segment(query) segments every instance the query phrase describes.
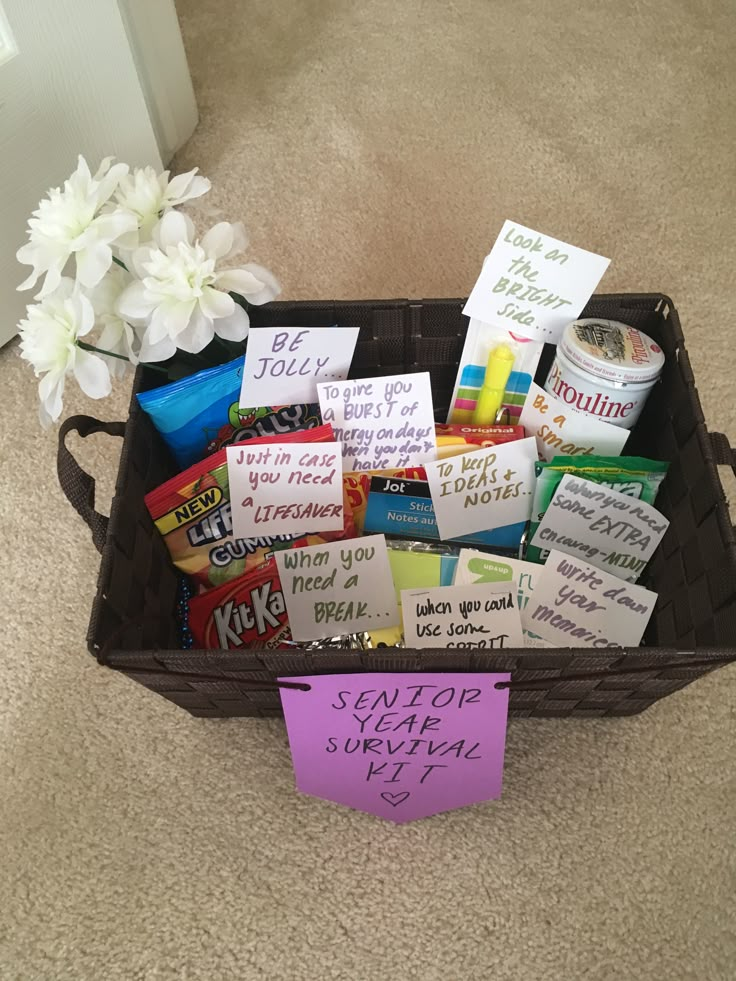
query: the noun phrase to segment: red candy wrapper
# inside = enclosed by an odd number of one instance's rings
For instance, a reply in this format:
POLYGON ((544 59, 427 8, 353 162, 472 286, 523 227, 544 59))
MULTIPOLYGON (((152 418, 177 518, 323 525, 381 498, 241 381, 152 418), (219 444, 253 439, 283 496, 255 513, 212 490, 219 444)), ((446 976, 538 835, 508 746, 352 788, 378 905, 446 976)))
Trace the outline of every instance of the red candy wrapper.
MULTIPOLYGON (((205 589, 223 584, 261 565, 278 549, 317 544, 355 536, 355 529, 350 504, 344 494, 345 519, 343 531, 272 536, 244 539, 233 538, 226 451, 225 447, 215 454, 196 464, 146 495, 145 502, 157 528, 163 537, 175 566, 191 577, 198 586, 205 589)), ((330 442, 335 438, 330 424, 299 432, 252 439, 249 445, 279 442, 330 442)))
POLYGON ((189 623, 196 648, 242 650, 254 647, 271 649, 291 646, 285 642, 291 639, 285 603, 275 561, 270 560, 266 564, 215 589, 211 589, 191 599, 189 605, 189 623))

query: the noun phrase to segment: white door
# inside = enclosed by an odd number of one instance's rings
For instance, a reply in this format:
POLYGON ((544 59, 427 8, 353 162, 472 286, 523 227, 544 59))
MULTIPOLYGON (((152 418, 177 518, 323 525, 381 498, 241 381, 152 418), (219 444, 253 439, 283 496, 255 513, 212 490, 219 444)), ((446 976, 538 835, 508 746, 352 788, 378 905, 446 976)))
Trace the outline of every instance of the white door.
MULTIPOLYGON (((11 338, 33 293, 15 291, 25 274, 14 255, 25 240, 25 226, 32 210, 50 187, 57 186, 75 169, 78 153, 85 155, 93 172, 101 159, 111 154, 131 165, 161 167, 161 157, 145 96, 117 0, 0 0, 0 311, 0 346, 11 338)), ((182 45, 178 30, 171 43, 182 45)))

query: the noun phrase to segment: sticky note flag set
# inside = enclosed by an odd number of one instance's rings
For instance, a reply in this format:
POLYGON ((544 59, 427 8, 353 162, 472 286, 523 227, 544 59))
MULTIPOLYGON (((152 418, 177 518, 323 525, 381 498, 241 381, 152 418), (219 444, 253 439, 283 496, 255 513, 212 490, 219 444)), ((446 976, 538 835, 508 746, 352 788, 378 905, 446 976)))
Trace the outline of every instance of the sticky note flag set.
MULTIPOLYGON (((190 583, 185 646, 238 652, 268 648, 290 651, 327 649, 366 650, 404 648, 462 652, 585 647, 594 652, 640 644, 658 597, 646 587, 646 567, 668 533, 669 523, 655 503, 668 463, 625 454, 628 438, 662 369, 663 355, 656 343, 629 324, 578 318, 609 260, 507 221, 467 302, 469 325, 452 397, 439 403, 428 370, 355 378, 350 376, 359 330, 339 325, 252 327, 243 357, 138 396, 183 471, 146 495, 146 506, 174 564, 190 583)), ((296 678, 303 685, 281 692, 300 788, 399 821, 495 796, 499 793, 508 690, 495 686, 508 675, 369 675, 296 678)))

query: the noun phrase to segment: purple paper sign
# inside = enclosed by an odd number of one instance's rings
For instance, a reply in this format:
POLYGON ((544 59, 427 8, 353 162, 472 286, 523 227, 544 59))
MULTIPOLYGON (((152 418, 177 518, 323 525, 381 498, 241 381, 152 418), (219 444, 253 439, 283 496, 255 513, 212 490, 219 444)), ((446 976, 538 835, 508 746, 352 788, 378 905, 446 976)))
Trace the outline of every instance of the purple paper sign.
POLYGON ((298 790, 373 814, 398 824, 499 797, 501 792, 509 691, 494 684, 510 680, 510 674, 359 673, 338 675, 291 677, 279 680, 308 684, 311 690, 280 689, 298 790))

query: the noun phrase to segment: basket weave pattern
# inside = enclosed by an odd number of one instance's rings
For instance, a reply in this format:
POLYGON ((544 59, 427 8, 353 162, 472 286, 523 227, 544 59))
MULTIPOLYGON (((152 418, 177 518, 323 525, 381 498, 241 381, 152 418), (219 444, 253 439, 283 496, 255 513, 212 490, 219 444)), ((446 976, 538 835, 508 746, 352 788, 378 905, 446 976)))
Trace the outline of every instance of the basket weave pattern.
MULTIPOLYGON (((144 494, 174 474, 177 469, 148 418, 132 400, 88 636, 89 650, 106 665, 117 669, 195 715, 209 717, 281 715, 279 693, 273 682, 278 676, 369 671, 512 671, 511 717, 593 717, 634 715, 736 655, 736 543, 715 463, 725 461, 706 429, 677 315, 668 299, 651 295, 594 296, 583 315, 621 320, 643 330, 662 345, 667 359, 662 381, 654 390, 624 452, 672 462, 656 505, 670 520, 670 528, 641 581, 660 595, 642 647, 593 653, 590 649, 481 651, 413 650, 343 651, 180 651, 175 617, 178 577, 143 503, 144 494)), ((352 377, 430 370, 439 420, 449 404, 467 324, 460 300, 431 300, 418 302, 392 301, 277 303, 252 311, 257 325, 339 325, 361 327, 352 377)), ((156 383, 157 379, 139 367, 136 391, 156 383)), ((68 466, 60 464, 60 479, 69 483, 68 466)))

